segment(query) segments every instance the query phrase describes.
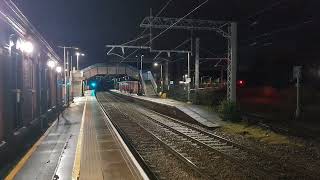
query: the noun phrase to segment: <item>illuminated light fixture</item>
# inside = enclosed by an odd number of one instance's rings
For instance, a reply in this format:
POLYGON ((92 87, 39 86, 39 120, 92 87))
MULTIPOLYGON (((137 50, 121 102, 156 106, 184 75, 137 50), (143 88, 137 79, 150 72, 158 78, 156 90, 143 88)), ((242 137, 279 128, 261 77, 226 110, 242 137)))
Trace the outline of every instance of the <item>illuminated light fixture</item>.
POLYGON ((32 43, 29 41, 24 41, 19 39, 16 44, 16 49, 18 49, 23 52, 30 53, 32 53, 34 51, 34 47, 32 43))
POLYGON ((56 66, 56 62, 52 60, 49 60, 47 63, 48 67, 50 67, 52 69, 56 66))
POLYGON ((23 51, 22 50, 22 43, 20 39, 18 39, 16 43, 16 49, 23 51))
POLYGON ((34 49, 34 47, 32 43, 28 41, 27 41, 23 43, 22 46, 24 52, 28 53, 32 53, 34 49))
POLYGON ((57 66, 56 68, 56 72, 59 73, 63 72, 62 71, 62 67, 61 66, 57 66))
POLYGON ((78 52, 76 52, 76 56, 85 56, 85 54, 78 52))
POLYGON ((153 65, 156 67, 159 65, 156 61, 153 65))
POLYGON ((15 45, 13 41, 11 40, 10 39, 9 46, 11 50, 11 46, 12 47, 15 45))

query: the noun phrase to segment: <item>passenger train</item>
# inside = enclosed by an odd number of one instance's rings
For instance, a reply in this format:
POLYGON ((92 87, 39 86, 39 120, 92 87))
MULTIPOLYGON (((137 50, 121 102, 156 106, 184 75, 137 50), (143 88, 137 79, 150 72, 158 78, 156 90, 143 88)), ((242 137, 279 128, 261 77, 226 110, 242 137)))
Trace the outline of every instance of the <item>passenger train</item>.
POLYGON ((63 73, 60 64, 61 60, 51 47, 37 31, 14 4, 8 0, 4 0, 0 2, 0 165, 4 165, 6 161, 10 158, 26 144, 28 140, 47 128, 52 120, 57 116, 57 112, 62 110, 64 102, 63 98, 63 85, 62 81, 63 73))

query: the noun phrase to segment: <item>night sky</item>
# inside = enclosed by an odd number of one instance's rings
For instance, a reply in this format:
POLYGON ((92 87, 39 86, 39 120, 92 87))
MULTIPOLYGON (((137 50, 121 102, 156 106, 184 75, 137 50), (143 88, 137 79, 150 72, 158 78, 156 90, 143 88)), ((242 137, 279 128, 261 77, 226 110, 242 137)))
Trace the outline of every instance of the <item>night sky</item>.
MULTIPOLYGON (((250 0, 243 1, 235 0, 212 0, 188 17, 212 20, 233 20, 239 22, 239 48, 240 70, 256 69, 262 65, 268 67, 274 65, 278 67, 286 66, 286 70, 297 64, 317 64, 319 60, 319 46, 315 42, 320 40, 319 17, 317 8, 320 7, 318 0, 268 0, 264 1, 250 0)), ((87 55, 85 59, 85 65, 106 61, 106 44, 120 44, 135 38, 142 30, 139 25, 143 18, 149 14, 149 8, 153 8, 155 15, 167 1, 163 0, 110 0, 106 1, 80 0, 13 0, 17 5, 52 46, 69 45, 80 47, 87 55)), ((160 16, 173 17, 182 17, 203 1, 199 0, 190 1, 182 0, 173 0, 160 16)), ((225 45, 220 43, 212 33, 199 33, 202 47, 220 55, 224 54, 225 45)), ((163 36, 163 39, 172 39, 161 43, 161 37, 157 42, 163 46, 173 47, 181 42, 172 40, 175 32, 168 32, 167 37, 163 36)), ((208 56, 204 52, 203 56, 208 56)))

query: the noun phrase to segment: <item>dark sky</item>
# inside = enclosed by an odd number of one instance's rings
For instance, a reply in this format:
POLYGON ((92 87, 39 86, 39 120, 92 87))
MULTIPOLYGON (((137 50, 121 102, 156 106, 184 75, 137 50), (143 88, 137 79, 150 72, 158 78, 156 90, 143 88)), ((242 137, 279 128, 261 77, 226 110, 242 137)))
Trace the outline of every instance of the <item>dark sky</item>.
MULTIPOLYGON (((88 55, 85 59, 87 65, 96 62, 103 62, 105 59, 105 44, 120 44, 136 37, 141 31, 139 25, 143 18, 149 14, 149 8, 153 8, 153 12, 158 12, 167 1, 163 0, 47 0, 13 0, 38 30, 53 46, 62 45, 71 45, 80 47, 88 55)), ((316 58, 316 47, 311 40, 319 40, 319 18, 316 11, 319 4, 316 0, 267 0, 263 1, 257 0, 248 0, 244 1, 236 0, 211 0, 188 18, 197 18, 213 20, 234 20, 239 22, 239 49, 240 58, 242 63, 248 62, 254 64, 255 60, 266 54, 272 54, 272 58, 282 58, 294 53, 293 57, 297 55, 303 57, 305 53, 316 58), (302 49, 300 53, 296 53, 298 49, 302 49)), ((182 17, 203 0, 174 0, 160 16, 175 17, 182 17)), ((208 42, 202 43, 208 49, 221 49, 221 45, 213 40, 210 39, 212 35, 202 34, 202 39, 208 42)))

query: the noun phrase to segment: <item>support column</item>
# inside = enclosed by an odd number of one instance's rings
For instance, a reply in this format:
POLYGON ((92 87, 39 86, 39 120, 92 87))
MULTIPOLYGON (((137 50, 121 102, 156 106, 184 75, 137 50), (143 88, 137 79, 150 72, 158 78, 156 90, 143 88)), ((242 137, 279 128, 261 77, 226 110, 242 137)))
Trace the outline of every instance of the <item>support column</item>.
POLYGON ((195 63, 195 89, 198 90, 199 88, 199 53, 200 43, 200 39, 198 38, 196 38, 196 48, 195 63))
POLYGON ((230 100, 234 102, 236 102, 236 89, 237 71, 237 23, 231 23, 231 98, 230 100))
POLYGON ((66 106, 67 102, 67 73, 66 69, 67 71, 66 62, 66 49, 64 46, 64 60, 63 58, 64 62, 63 61, 64 66, 63 70, 64 76, 64 89, 63 93, 64 97, 64 103, 66 106))
POLYGON ((165 78, 164 87, 165 85, 164 91, 168 91, 169 81, 169 63, 167 59, 165 62, 165 78))
POLYGON ((190 102, 190 85, 191 81, 190 68, 190 53, 186 54, 188 55, 188 79, 190 79, 190 81, 188 83, 187 89, 188 93, 187 91, 187 99, 189 104, 190 102))
POLYGON ((69 59, 69 51, 65 52, 67 53, 66 56, 66 62, 67 76, 66 74, 67 78, 67 85, 66 83, 67 88, 66 91, 67 89, 66 95, 67 99, 66 102, 67 106, 69 106, 70 98, 70 71, 69 66, 70 66, 69 62, 70 64, 69 59))

